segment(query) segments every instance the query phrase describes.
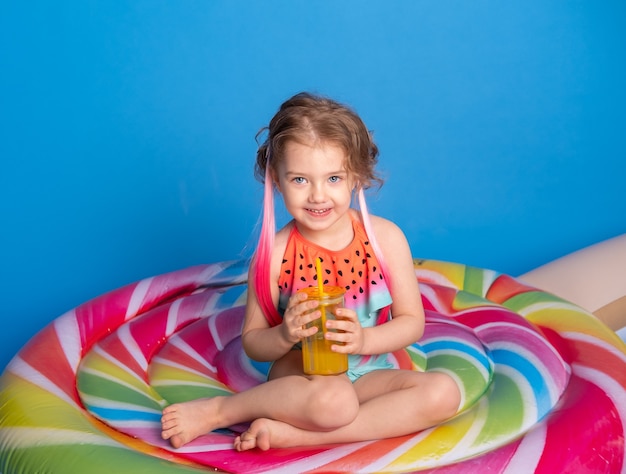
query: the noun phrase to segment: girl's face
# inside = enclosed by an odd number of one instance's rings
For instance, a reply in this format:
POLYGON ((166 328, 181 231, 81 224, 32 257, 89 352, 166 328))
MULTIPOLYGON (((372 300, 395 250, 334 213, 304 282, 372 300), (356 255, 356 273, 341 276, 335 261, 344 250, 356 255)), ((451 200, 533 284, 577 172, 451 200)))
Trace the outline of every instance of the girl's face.
MULTIPOLYGON (((301 233, 310 240, 319 242, 332 240, 333 233, 339 237, 340 231, 345 231, 345 224, 350 222, 349 210, 353 191, 356 183, 352 175, 345 169, 346 155, 343 149, 331 143, 319 142, 305 145, 294 141, 290 141, 285 144, 283 160, 278 164, 275 180, 278 189, 282 194, 286 208, 295 220, 301 233)), ((347 226, 350 232, 352 226, 347 226)))

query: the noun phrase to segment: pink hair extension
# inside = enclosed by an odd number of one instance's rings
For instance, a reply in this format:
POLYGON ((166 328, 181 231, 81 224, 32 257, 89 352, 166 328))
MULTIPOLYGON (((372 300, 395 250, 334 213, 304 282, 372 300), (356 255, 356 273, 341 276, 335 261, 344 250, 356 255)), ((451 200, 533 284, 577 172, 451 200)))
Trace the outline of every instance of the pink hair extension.
MULTIPOLYGON (((371 222, 370 217, 366 203, 363 188, 359 188, 358 195, 359 206, 365 230, 370 242, 373 251, 381 267, 381 272, 387 283, 388 288, 391 292, 391 280, 389 271, 383 253, 378 244, 371 222)), ((389 309, 388 307, 381 310, 377 323, 381 324, 388 320, 389 316, 389 309)))
POLYGON ((282 320, 272 300, 270 284, 271 258, 274 244, 275 228, 275 221, 273 191, 273 186, 269 166, 266 165, 264 184, 264 193, 263 218, 259 240, 253 262, 254 285, 259 303, 264 315, 271 326, 279 325, 282 320))

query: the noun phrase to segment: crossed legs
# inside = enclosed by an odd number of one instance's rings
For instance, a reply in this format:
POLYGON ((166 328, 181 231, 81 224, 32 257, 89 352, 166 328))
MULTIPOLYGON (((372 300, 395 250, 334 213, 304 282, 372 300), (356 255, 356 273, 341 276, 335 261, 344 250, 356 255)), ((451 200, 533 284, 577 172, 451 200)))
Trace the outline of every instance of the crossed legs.
POLYGON ((404 435, 430 427, 456 414, 460 400, 459 390, 453 379, 442 373, 424 373, 402 370, 378 370, 365 375, 352 384, 346 376, 304 376, 301 371, 301 354, 294 350, 274 365, 269 382, 231 396, 201 399, 169 406, 162 413, 162 437, 169 440, 173 447, 179 447, 212 430, 251 420, 250 428, 235 440, 235 449, 242 451, 257 447, 263 450, 273 447, 288 447, 359 441, 404 435))

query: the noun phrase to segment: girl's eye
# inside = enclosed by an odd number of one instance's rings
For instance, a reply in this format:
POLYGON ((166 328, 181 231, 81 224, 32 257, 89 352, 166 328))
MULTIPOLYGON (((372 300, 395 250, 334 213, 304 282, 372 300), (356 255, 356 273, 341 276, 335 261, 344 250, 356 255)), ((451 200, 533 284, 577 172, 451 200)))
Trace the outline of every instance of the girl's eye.
POLYGON ((292 180, 297 184, 302 184, 306 182, 305 178, 301 177, 296 177, 292 180))
POLYGON ((340 181, 341 179, 341 177, 339 176, 331 176, 329 179, 330 182, 332 183, 336 183, 340 181))

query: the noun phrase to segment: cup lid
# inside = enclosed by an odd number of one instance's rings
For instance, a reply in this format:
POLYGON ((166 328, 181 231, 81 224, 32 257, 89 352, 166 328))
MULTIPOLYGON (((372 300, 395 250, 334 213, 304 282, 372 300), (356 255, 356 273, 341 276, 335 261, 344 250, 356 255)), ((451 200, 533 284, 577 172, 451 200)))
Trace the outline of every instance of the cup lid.
POLYGON ((345 288, 337 286, 329 286, 325 285, 323 288, 323 293, 324 294, 320 295, 319 287, 315 286, 306 287, 297 291, 306 293, 309 298, 315 298, 317 299, 322 298, 326 298, 330 299, 340 297, 345 294, 345 288))

